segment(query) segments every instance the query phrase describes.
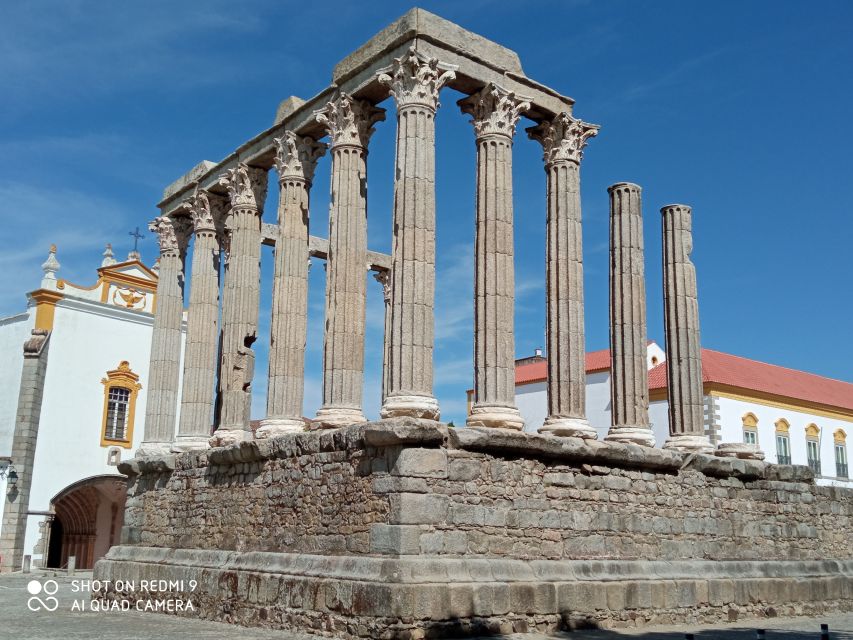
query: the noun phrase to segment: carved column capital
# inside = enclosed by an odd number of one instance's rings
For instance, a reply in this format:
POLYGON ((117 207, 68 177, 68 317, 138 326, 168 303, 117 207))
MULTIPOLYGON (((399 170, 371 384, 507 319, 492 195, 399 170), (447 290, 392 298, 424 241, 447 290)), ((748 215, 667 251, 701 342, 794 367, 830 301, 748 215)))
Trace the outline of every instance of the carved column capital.
POLYGON ((220 177, 219 184, 227 188, 232 208, 241 207, 254 208, 260 211, 263 207, 267 191, 267 170, 249 166, 241 162, 234 168, 230 169, 220 177))
POLYGON ((413 45, 404 56, 395 59, 393 64, 380 72, 377 78, 379 83, 390 87, 390 92, 395 98, 399 109, 414 105, 423 106, 435 111, 439 105, 438 101, 440 89, 448 82, 454 79, 456 66, 440 63, 437 58, 430 58, 417 52, 413 45))
POLYGON ((309 136, 301 136, 291 131, 286 131, 282 137, 273 139, 276 146, 275 166, 279 174, 279 180, 298 179, 311 183, 318 159, 324 155, 328 145, 317 141, 309 136))
POLYGON ((583 151, 591 137, 596 136, 600 127, 574 118, 564 111, 552 120, 544 121, 537 125, 526 129, 530 139, 538 141, 542 145, 544 152, 543 158, 546 166, 562 161, 568 161, 579 164, 583 156, 583 151))
POLYGON ((188 212, 196 234, 203 232, 221 233, 228 207, 228 203, 226 198, 212 194, 200 189, 196 189, 193 195, 183 202, 183 207, 188 212))
POLYGON ((386 270, 378 271, 373 274, 374 279, 383 287, 383 295, 385 304, 388 305, 391 300, 391 292, 390 271, 386 270))
POLYGON ((370 138, 375 131, 374 124, 385 119, 385 110, 376 106, 365 100, 359 100, 344 92, 339 92, 324 108, 314 112, 315 120, 323 125, 332 141, 331 146, 350 145, 366 148, 370 138))
POLYGON ((514 135, 517 123, 522 114, 531 107, 531 99, 520 96, 491 82, 477 92, 457 102, 463 112, 473 116, 472 122, 477 139, 492 135, 500 135, 511 139, 514 135))
POLYGON ((186 237, 189 226, 185 220, 173 218, 168 216, 158 216, 152 221, 148 225, 149 230, 157 236, 161 255, 182 250, 185 245, 186 237))

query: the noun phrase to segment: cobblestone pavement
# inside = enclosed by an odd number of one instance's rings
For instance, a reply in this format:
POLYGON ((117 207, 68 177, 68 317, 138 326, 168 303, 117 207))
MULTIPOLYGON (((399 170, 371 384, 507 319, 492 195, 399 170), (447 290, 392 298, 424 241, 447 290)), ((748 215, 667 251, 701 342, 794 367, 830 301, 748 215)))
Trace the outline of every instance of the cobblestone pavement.
MULTIPOLYGON (((126 640, 178 639, 209 640, 317 640, 317 636, 247 628, 153 613, 76 611, 71 609, 75 601, 89 602, 89 593, 82 591, 73 592, 73 581, 91 580, 91 573, 80 572, 73 578, 37 572, 29 575, 15 574, 0 574, 0 632, 5 637, 17 640, 112 640, 117 637, 126 640), (52 596, 43 591, 35 595, 45 604, 29 600, 34 597, 28 590, 29 582, 35 579, 43 585, 49 579, 55 579, 60 589, 52 596), (55 604, 48 597, 56 598, 56 609, 51 612, 44 608, 55 604), (28 602, 39 611, 31 611, 28 602)), ((552 639, 593 640, 683 640, 685 633, 696 633, 696 640, 755 640, 755 628, 765 628, 767 640, 820 640, 820 623, 824 622, 830 625, 831 640, 853 640, 853 613, 817 618, 768 619, 710 626, 685 625, 613 631, 595 630, 556 634, 552 639)), ((502 637, 523 640, 546 640, 546 635, 515 635, 502 637)))

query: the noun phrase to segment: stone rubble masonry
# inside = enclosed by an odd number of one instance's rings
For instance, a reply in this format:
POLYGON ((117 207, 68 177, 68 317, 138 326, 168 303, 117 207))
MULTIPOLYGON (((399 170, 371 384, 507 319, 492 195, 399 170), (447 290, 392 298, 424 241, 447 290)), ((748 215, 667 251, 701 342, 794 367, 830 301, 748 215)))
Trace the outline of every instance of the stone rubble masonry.
POLYGON ((547 182, 546 307, 548 387, 548 415, 539 432, 569 437, 596 438, 598 433, 588 422, 585 415, 586 395, 583 280, 583 261, 579 170, 584 148, 589 138, 597 135, 598 127, 578 120, 562 112, 557 118, 527 129, 529 137, 542 143, 547 182))
POLYGON ((20 569, 23 563, 25 539, 33 472, 49 347, 50 333, 44 329, 33 329, 23 346, 24 359, 19 390, 15 426, 10 454, 19 480, 14 488, 8 485, 4 497, 2 524, 0 528, 0 572, 8 572, 20 569))
POLYGON ((610 198, 610 328, 612 425, 606 437, 607 441, 628 442, 646 446, 654 446, 655 442, 649 418, 646 305, 641 188, 636 184, 621 182, 608 187, 610 198))
POLYGON ((184 262, 189 226, 184 219, 160 216, 149 224, 149 229, 158 236, 160 252, 157 291, 157 308, 153 323, 144 439, 136 453, 138 455, 160 455, 169 452, 174 437, 177 418, 182 324, 183 314, 184 262))
POLYGON ((252 437, 249 425, 251 402, 251 384, 253 379, 255 354, 252 346, 257 337, 259 305, 260 257, 260 229, 262 213, 267 191, 268 171, 241 163, 221 177, 220 181, 228 190, 231 208, 226 226, 227 242, 222 308, 222 341, 220 375, 220 391, 222 406, 220 423, 211 440, 211 446, 220 446, 252 437))
POLYGON ((435 120, 440 88, 455 77, 454 71, 434 58, 424 58, 412 47, 404 56, 397 58, 391 68, 378 76, 379 83, 389 86, 397 105, 397 129, 390 314, 387 367, 387 394, 383 397, 382 418, 408 416, 437 420, 441 413, 433 392, 434 307, 435 289, 435 120))
POLYGON ((696 272, 690 257, 693 248, 692 233, 692 212, 689 206, 676 204, 662 207, 664 310, 669 416, 669 437, 663 448, 707 452, 714 449, 704 431, 704 401, 696 272))
POLYGON ((280 190, 275 258, 267 399, 267 416, 256 433, 256 437, 263 438, 291 430, 304 430, 302 415, 304 384, 304 365, 307 330, 309 251, 309 192, 317 160, 325 153, 326 146, 309 137, 288 132, 277 140, 276 166, 279 176, 280 190))
POLYGON ((473 427, 492 427, 519 430, 523 428, 523 419, 515 404, 513 203, 512 180, 512 144, 517 121, 530 106, 529 100, 490 82, 479 91, 457 102, 463 112, 472 115, 477 147, 477 182, 476 204, 474 334, 474 401, 466 424, 473 427))
POLYGON ((173 451, 207 447, 213 422, 213 411, 219 331, 220 245, 227 202, 224 198, 201 191, 197 191, 187 205, 194 227, 195 237, 191 270, 191 280, 184 359, 183 383, 178 433, 172 446, 173 451))
POLYGON ((315 113, 316 121, 322 125, 331 139, 332 172, 331 183, 331 206, 329 216, 329 248, 326 269, 327 274, 323 366, 323 404, 317 413, 315 425, 321 428, 330 428, 365 421, 362 405, 364 358, 366 275, 368 269, 367 246, 367 147, 376 122, 384 120, 385 110, 341 92, 321 110, 315 113))
MULTIPOLYGON (((339 637, 412 638, 450 630, 459 633, 549 631, 584 624, 618 626, 831 612, 853 606, 853 547, 850 543, 853 490, 816 486, 809 469, 615 443, 493 429, 453 429, 429 420, 399 418, 332 430, 311 431, 170 456, 130 460, 119 467, 129 478, 128 504, 121 542, 95 567, 95 579, 196 579, 200 587, 191 595, 198 616, 249 625, 318 632, 339 637)), ((106 598, 137 597, 110 591, 106 598)))

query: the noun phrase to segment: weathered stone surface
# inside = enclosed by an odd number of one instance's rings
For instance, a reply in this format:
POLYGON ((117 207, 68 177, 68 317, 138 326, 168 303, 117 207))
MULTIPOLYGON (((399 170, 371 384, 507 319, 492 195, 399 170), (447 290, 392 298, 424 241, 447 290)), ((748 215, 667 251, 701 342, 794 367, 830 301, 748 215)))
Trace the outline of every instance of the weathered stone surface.
POLYGON ((677 204, 662 207, 664 294, 664 312, 670 437, 663 447, 688 451, 711 452, 713 448, 704 430, 704 402, 697 286, 695 268, 690 258, 693 249, 692 232, 692 211, 689 206, 677 204))
POLYGON ((630 183, 617 183, 608 188, 610 200, 610 319, 611 383, 611 427, 606 440, 618 442, 631 442, 646 446, 655 446, 654 438, 650 425, 648 410, 649 400, 647 354, 647 339, 641 187, 630 183))
POLYGON ((596 135, 599 127, 579 121, 566 112, 527 130, 530 137, 542 143, 547 181, 546 305, 547 379, 548 415, 540 431, 568 437, 597 438, 597 433, 586 419, 586 383, 581 210, 579 177, 580 163, 588 139, 596 135))

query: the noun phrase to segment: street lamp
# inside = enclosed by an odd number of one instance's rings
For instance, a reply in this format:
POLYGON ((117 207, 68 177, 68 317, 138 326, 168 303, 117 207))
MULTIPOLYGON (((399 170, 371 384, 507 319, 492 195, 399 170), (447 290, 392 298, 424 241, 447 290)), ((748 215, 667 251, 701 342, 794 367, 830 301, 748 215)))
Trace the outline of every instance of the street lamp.
POLYGON ((13 489, 16 487, 18 480, 18 475, 14 467, 10 466, 10 470, 8 473, 8 483, 9 487, 13 489))

